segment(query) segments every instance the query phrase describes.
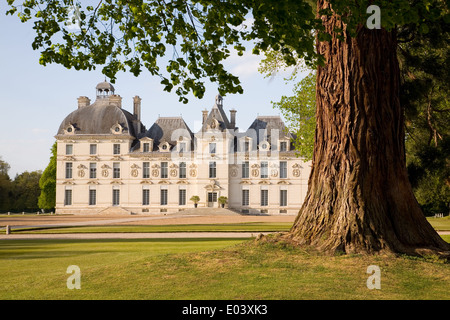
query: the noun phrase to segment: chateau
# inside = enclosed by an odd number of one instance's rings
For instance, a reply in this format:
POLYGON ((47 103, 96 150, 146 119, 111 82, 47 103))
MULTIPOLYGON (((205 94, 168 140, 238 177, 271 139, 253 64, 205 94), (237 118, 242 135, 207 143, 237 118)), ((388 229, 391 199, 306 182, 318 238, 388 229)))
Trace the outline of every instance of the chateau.
POLYGON ((229 118, 223 108, 223 98, 218 94, 211 109, 202 111, 202 128, 193 133, 182 117, 159 117, 148 131, 141 121, 141 99, 137 96, 133 98, 133 114, 122 108, 122 99, 111 84, 105 81, 96 86, 96 99, 92 104, 89 98, 83 96, 78 98, 78 108, 67 116, 62 122, 57 133, 57 167, 56 212, 75 214, 118 213, 131 214, 172 213, 195 207, 190 197, 199 196, 198 207, 221 207, 218 197, 228 197, 225 207, 241 213, 297 214, 306 195, 310 164, 297 157, 291 143, 292 137, 279 116, 258 116, 246 131, 240 131, 236 126, 236 110, 229 110, 229 118))

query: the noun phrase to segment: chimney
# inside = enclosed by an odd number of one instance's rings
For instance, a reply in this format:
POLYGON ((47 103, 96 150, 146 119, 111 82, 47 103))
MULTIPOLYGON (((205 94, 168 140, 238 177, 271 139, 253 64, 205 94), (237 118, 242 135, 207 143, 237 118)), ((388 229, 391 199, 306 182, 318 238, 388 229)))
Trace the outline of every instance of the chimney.
POLYGON ((230 111, 230 125, 232 129, 235 129, 236 125, 236 112, 238 112, 234 109, 233 109, 231 110, 230 111))
POLYGON ((135 120, 133 120, 136 135, 139 135, 141 132, 141 100, 142 100, 139 96, 135 96, 133 99, 133 115, 135 116, 135 120))
POLYGON ((206 109, 202 111, 203 118, 202 119, 202 123, 203 125, 206 121, 208 115, 208 111, 206 109))
POLYGON ((89 98, 84 96, 80 96, 78 99, 78 108, 80 108, 85 107, 90 105, 90 100, 89 98))
POLYGON ((139 96, 135 96, 133 99, 133 111, 134 115, 139 122, 141 119, 141 100, 142 100, 139 96))
POLYGON ((119 108, 123 107, 122 106, 122 97, 120 95, 116 95, 114 94, 110 96, 109 99, 110 104, 114 105, 119 108))

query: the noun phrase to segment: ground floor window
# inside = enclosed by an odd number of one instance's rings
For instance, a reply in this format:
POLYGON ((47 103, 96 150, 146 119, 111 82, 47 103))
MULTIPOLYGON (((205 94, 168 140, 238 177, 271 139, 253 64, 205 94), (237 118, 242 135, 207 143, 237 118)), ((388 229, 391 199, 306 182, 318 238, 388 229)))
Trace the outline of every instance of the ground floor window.
POLYGON ((142 205, 149 205, 150 203, 150 190, 148 189, 143 189, 142 198, 142 205))
POLYGON ((89 189, 89 205, 96 205, 96 191, 95 189, 91 189, 90 191, 89 189))
POLYGON ((120 190, 116 189, 114 189, 113 192, 113 206, 118 206, 120 203, 120 190))
POLYGON ((168 190, 166 189, 162 189, 161 192, 160 201, 160 205, 167 205, 168 201, 168 190))
POLYGON ((66 189, 65 192, 64 205, 72 205, 72 190, 70 189, 66 189))
POLYGON ((280 206, 287 206, 287 190, 280 190, 280 206))
POLYGON ((248 206, 249 204, 249 190, 242 190, 242 206, 248 206))
POLYGON ((184 189, 180 189, 179 192, 179 205, 186 205, 186 190, 184 189))
POLYGON ((260 201, 261 206, 268 206, 268 190, 261 190, 261 203, 260 201))

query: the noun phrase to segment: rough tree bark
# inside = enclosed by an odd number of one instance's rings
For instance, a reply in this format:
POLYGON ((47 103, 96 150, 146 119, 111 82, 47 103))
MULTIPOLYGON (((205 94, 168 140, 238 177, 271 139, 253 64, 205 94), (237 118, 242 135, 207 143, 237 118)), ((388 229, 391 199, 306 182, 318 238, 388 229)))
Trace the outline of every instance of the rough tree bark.
MULTIPOLYGON (((326 252, 371 253, 383 251, 412 254, 423 254, 427 252, 445 253, 450 250, 450 245, 443 240, 427 221, 414 196, 407 176, 404 145, 404 119, 399 97, 399 68, 396 53, 396 31, 370 30, 361 25, 354 39, 346 33, 343 41, 334 36, 332 41, 317 42, 317 51, 327 59, 325 65, 317 68, 316 115, 317 122, 313 162, 307 195, 303 206, 287 237, 296 243, 313 245, 326 252)), ((327 31, 345 27, 336 15, 322 19, 327 31)), ((318 0, 318 9, 329 7, 328 1, 318 0)))

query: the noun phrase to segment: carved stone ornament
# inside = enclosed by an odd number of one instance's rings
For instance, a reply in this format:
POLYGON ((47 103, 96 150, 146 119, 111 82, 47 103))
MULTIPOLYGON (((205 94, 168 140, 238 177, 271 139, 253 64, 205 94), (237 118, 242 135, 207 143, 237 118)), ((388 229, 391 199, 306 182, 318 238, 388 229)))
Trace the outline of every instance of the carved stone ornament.
POLYGON ((159 175, 159 170, 157 169, 153 169, 152 172, 152 176, 154 177, 158 177, 159 175))
POLYGON ((253 169, 252 172, 252 176, 254 177, 258 177, 259 175, 259 170, 257 169, 253 169))
POLYGON ((278 175, 278 170, 276 169, 272 169, 271 172, 271 177, 277 177, 278 175))
POLYGON ((170 172, 170 176, 172 177, 176 177, 177 175, 177 170, 175 169, 171 169, 170 172))
POLYGON ((196 169, 191 169, 189 172, 191 177, 196 177, 197 176, 197 172, 196 169))

